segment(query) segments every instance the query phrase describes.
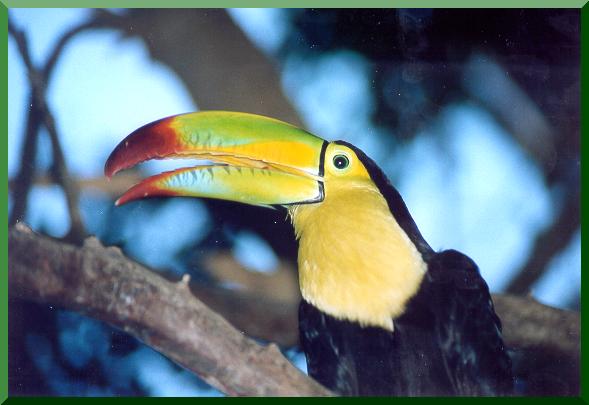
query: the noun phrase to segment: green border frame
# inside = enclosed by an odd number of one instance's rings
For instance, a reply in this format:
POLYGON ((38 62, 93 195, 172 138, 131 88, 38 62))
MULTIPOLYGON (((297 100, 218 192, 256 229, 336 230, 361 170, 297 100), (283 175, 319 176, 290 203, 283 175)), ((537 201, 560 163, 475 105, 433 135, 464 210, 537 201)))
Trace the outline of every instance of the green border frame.
MULTIPOLYGON (((583 164, 583 157, 587 155, 587 142, 583 142, 589 131, 589 120, 582 117, 589 117, 589 105, 586 94, 589 94, 589 84, 586 73, 589 66, 589 50, 587 45, 589 42, 589 2, 584 4, 581 10, 581 86, 580 90, 581 114, 581 132, 580 136, 581 156, 581 235, 583 232, 583 228, 587 229, 587 223, 588 217, 582 214, 583 208, 586 204, 586 193, 583 193, 584 184, 587 179, 587 164, 583 164)), ((583 277, 583 271, 582 269, 581 286, 581 371, 581 376, 585 375, 585 379, 581 378, 581 398, 585 403, 589 403, 589 381, 586 374, 587 374, 589 359, 587 355, 583 355, 583 348, 586 335, 587 327, 589 323, 589 311, 585 307, 587 303, 587 294, 589 294, 589 281, 587 277, 583 277)), ((581 252, 585 251, 589 248, 587 238, 581 237, 581 252)), ((583 270, 583 261, 581 257, 581 267, 583 270)))
MULTIPOLYGON (((0 254, 1 260, 0 268, 2 275, 0 279, 0 392, 0 403, 4 402, 8 396, 8 298, 8 276, 7 272, 8 264, 8 245, 7 241, 8 223, 8 218, 6 213, 1 221, 5 225, 0 225, 0 236, 2 241, 0 254)), ((0 25, 3 27, 1 32, 3 39, 0 43, 0 51, 1 59, 0 64, 3 74, 0 81, 1 85, 0 93, 7 96, 1 98, 0 118, 0 122, 5 122, 4 127, 7 131, 8 74, 7 69, 7 64, 8 42, 7 36, 8 26, 8 14, 7 9, 2 3, 0 6, 0 25)), ((8 213, 8 189, 7 158, 7 137, 4 142, 5 150, 1 153, 4 158, 5 164, 0 165, 1 171, 0 176, 5 183, 1 190, 2 195, 1 202, 4 212, 8 213)))
MULTIPOLYGON (((589 104, 582 95, 589 93, 589 81, 584 78, 589 64, 589 46, 582 47, 589 42, 589 4, 584 0, 561 0, 557 3, 553 0, 498 0, 473 3, 465 0, 448 0, 444 2, 437 0, 400 0, 396 1, 378 0, 366 0, 360 3, 356 0, 322 0, 319 4, 318 0, 291 0, 279 2, 267 0, 232 1, 198 0, 145 0, 138 4, 128 1, 101 0, 86 1, 83 7, 125 7, 129 8, 198 7, 288 7, 303 8, 307 7, 334 8, 352 7, 369 8, 409 7, 414 8, 432 7, 457 8, 576 8, 581 9, 581 156, 586 155, 587 142, 582 142, 588 131, 589 120, 582 117, 589 117, 589 104)), ((0 235, 2 239, 0 268, 2 272, 0 282, 0 404, 4 403, 8 396, 8 237, 8 217, 3 216, 0 235)), ((75 4, 70 0, 0 0, 0 37, 0 64, 3 74, 0 93, 7 95, 1 100, 0 119, 7 129, 7 96, 8 86, 7 63, 8 32, 7 25, 9 8, 62 7, 80 7, 80 3, 75 4)), ((582 403, 589 404, 589 378, 581 379, 581 394, 579 398, 558 398, 559 403, 582 403)), ((0 190, 1 200, 4 212, 8 212, 8 189, 7 164, 1 165, 0 177, 5 180, 5 186, 0 190)), ((555 398, 509 398, 503 399, 481 398, 476 401, 509 401, 543 403, 553 403, 555 398)), ((585 335, 583 331, 589 323, 589 311, 581 310, 581 333, 582 347, 585 335)), ((583 295, 589 294, 587 277, 582 278, 581 302, 584 307, 583 295)), ((589 369, 587 356, 581 356, 581 376, 589 369)), ((394 402, 417 401, 430 401, 426 398, 398 398, 394 402)), ((583 165, 581 159, 581 183, 586 177, 587 165, 583 165)), ((587 238, 582 238, 582 251, 589 249, 587 238)), ((1 154, 7 163, 7 138, 4 142, 6 148, 1 154)), ((587 216, 581 215, 582 230, 587 224, 587 216)), ((468 398, 452 398, 453 402, 473 401, 468 398)), ((9 402, 29 402, 23 398, 14 398, 9 402)), ((584 205, 585 195, 581 191, 581 204, 584 205)), ((102 399, 83 398, 84 402, 102 399)))
MULTIPOLYGON (((361 2, 357 0, 288 0, 284 1, 260 0, 240 0, 226 1, 204 0, 171 0, 167 1, 157 0, 146 0, 139 2, 108 0, 99 1, 91 0, 83 3, 83 7, 94 8, 158 8, 205 7, 216 8, 225 7, 270 8, 274 7, 313 8, 428 8, 512 8, 582 8, 587 0, 561 0, 557 2, 553 0, 508 0, 482 1, 478 2, 463 0, 366 0, 361 2)), ((2 0, 3 4, 8 8, 63 7, 81 7, 79 2, 74 2, 70 0, 2 0)))

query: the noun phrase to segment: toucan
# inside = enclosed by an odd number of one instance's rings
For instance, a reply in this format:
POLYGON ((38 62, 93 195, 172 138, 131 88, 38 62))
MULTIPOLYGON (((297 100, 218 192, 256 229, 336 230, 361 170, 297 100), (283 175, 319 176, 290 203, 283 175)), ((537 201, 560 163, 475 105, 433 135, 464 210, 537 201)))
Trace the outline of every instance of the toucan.
POLYGON ((423 238, 399 192, 392 186, 381 169, 361 150, 345 141, 329 142, 302 129, 278 120, 253 114, 221 111, 202 111, 163 118, 137 129, 119 143, 106 162, 105 175, 109 178, 118 172, 150 159, 185 158, 205 160, 210 163, 177 169, 149 177, 131 188, 116 201, 116 206, 147 197, 184 196, 220 199, 273 208, 285 207, 291 220, 298 243, 298 274, 302 298, 299 309, 300 342, 306 357, 309 375, 339 395, 360 396, 489 396, 511 395, 514 383, 509 355, 502 339, 501 322, 495 312, 489 290, 476 265, 469 257, 455 250, 434 251, 423 238))

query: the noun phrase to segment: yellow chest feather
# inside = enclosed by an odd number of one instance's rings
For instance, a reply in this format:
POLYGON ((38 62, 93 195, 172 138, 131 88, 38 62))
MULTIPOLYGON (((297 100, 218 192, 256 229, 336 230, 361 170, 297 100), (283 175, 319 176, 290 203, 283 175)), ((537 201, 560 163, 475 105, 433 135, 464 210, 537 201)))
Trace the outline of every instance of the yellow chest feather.
POLYGON ((326 187, 326 198, 322 203, 296 206, 289 210, 299 242, 298 260, 300 287, 303 298, 324 312, 339 319, 355 321, 365 326, 377 326, 393 330, 393 319, 402 313, 408 300, 417 292, 427 266, 418 251, 392 215, 385 200, 372 183, 359 184, 350 189, 349 183, 340 189, 336 183, 326 187))

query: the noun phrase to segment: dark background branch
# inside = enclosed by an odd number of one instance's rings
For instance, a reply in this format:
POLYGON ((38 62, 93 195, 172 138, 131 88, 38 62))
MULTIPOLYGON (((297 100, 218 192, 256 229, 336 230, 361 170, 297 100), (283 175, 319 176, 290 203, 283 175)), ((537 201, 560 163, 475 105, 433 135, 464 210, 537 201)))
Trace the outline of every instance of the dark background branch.
POLYGON ((275 65, 255 46, 250 42, 240 28, 234 24, 226 10, 220 9, 162 9, 157 13, 144 9, 134 9, 123 15, 117 15, 103 11, 97 18, 97 24, 104 28, 115 29, 130 37, 135 36, 143 39, 153 59, 169 66, 185 84, 200 110, 224 110, 249 112, 274 117, 299 126, 303 124, 298 114, 281 90, 280 79, 275 65))
MULTIPOLYGON (((23 218, 27 210, 28 197, 30 188, 31 188, 36 169, 37 141, 42 118, 36 103, 34 94, 33 83, 34 79, 30 77, 31 88, 28 103, 29 108, 26 120, 23 148, 21 152, 20 161, 20 168, 16 177, 14 194, 14 202, 9 222, 9 224, 14 224, 23 218)), ((28 45, 23 32, 19 31, 14 27, 10 18, 8 20, 8 30, 17 43, 20 52, 28 72, 34 70, 28 49, 28 45)))
POLYGON ((533 285, 545 272, 552 259, 567 246, 574 235, 580 228, 580 189, 577 188, 567 195, 566 199, 560 208, 560 211, 552 225, 538 235, 536 239, 528 260, 521 270, 517 274, 508 287, 507 292, 514 294, 528 294, 533 285))
POLYGON ((16 182, 18 189, 15 193, 15 202, 9 223, 13 224, 23 219, 26 212, 27 201, 36 170, 36 155, 39 132, 41 125, 45 126, 48 132, 53 152, 53 175, 63 189, 70 216, 70 229, 66 238, 76 242, 81 242, 86 233, 85 232, 78 205, 79 191, 76 183, 70 179, 64 154, 60 142, 54 118, 46 102, 46 91, 51 72, 67 42, 78 33, 90 27, 92 24, 84 24, 67 32, 58 44, 45 67, 41 69, 35 67, 30 54, 28 43, 25 33, 14 26, 9 18, 9 32, 14 38, 26 68, 31 87, 30 106, 26 129, 25 142, 21 158, 21 166, 16 182))

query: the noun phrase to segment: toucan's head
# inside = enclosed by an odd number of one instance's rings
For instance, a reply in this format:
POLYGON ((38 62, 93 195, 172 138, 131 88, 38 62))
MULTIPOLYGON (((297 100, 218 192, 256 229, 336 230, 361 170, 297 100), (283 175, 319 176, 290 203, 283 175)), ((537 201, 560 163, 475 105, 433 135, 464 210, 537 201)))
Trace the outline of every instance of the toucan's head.
POLYGON ((369 325, 392 328, 391 318, 401 313, 408 298, 415 293, 426 266, 422 259, 422 239, 398 193, 392 188, 378 167, 358 149, 342 141, 328 142, 299 128, 271 118, 236 112, 207 111, 173 116, 143 126, 126 137, 114 150, 106 162, 105 173, 109 178, 119 171, 150 159, 185 158, 206 160, 213 163, 179 169, 149 177, 133 187, 117 200, 117 206, 144 197, 179 196, 204 197, 228 200, 255 205, 288 207, 299 240, 299 270, 301 291, 305 299, 331 315, 369 325))
POLYGON ((115 204, 120 205, 139 198, 165 196, 183 196, 217 198, 255 205, 272 206, 289 206, 301 204, 320 203, 325 200, 325 187, 333 181, 344 179, 348 181, 370 181, 370 176, 351 147, 337 142, 328 142, 299 128, 277 120, 252 114, 216 111, 206 111, 168 117, 143 126, 122 140, 109 157, 105 167, 105 175, 110 178, 119 171, 150 159, 183 158, 207 160, 214 163, 179 169, 148 178, 125 193, 115 204))

